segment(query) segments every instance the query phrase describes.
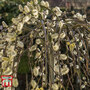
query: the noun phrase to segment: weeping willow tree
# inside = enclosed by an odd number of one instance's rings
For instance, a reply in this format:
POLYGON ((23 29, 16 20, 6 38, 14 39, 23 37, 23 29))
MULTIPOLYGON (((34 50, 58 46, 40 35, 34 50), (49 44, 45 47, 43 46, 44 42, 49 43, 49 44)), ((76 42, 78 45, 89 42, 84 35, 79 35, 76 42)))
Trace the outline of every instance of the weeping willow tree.
MULTIPOLYGON (((0 34, 0 63, 1 61, 0 70, 0 75, 13 75, 13 85, 10 89, 9 87, 3 89, 8 90, 12 90, 16 87, 18 86, 17 72, 19 63, 20 63, 21 57, 23 53, 27 51, 28 61, 29 66, 31 75, 29 84, 28 85, 28 89, 31 90, 77 90, 81 90, 84 88, 89 89, 90 85, 89 78, 90 71, 89 73, 89 55, 90 35, 90 28, 89 24, 86 20, 86 19, 85 15, 82 15, 78 13, 73 16, 75 17, 68 18, 65 13, 61 11, 59 7, 57 7, 51 8, 48 2, 44 1, 38 2, 38 0, 31 0, 31 1, 27 3, 24 7, 21 5, 19 5, 20 14, 15 18, 12 18, 12 25, 8 26, 4 21, 2 23, 4 28, 0 34)), ((3 88, 2 85, 1 88, 3 88)))

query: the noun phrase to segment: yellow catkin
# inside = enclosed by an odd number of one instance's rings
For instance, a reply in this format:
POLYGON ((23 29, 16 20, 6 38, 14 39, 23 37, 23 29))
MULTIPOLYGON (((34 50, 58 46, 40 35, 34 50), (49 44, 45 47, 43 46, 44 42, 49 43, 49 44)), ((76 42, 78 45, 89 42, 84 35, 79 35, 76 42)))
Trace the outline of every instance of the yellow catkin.
POLYGON ((73 43, 69 45, 70 51, 73 51, 75 47, 75 43, 73 43))
POLYGON ((6 57, 2 57, 2 60, 7 61, 11 60, 10 59, 6 57))

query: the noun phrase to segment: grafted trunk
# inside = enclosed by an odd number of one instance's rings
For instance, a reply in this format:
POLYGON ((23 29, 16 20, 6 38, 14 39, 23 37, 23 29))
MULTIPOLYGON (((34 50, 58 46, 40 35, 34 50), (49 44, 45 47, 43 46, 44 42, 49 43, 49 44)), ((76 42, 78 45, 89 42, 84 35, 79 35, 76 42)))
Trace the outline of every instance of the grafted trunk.
POLYGON ((51 87, 54 82, 54 70, 53 72, 54 68, 54 60, 53 55, 52 46, 50 46, 49 51, 49 78, 50 90, 51 90, 51 87))

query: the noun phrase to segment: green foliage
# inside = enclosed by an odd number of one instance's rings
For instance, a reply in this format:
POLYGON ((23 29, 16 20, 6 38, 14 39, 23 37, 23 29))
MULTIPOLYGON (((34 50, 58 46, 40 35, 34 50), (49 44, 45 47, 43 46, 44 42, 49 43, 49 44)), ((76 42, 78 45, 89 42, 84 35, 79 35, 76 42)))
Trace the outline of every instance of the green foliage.
POLYGON ((27 52, 25 52, 22 56, 20 61, 18 69, 18 73, 24 74, 29 72, 29 70, 28 59, 27 52))
MULTIPOLYGON (((31 1, 29 0, 6 0, 4 1, 0 1, 0 15, 2 18, 1 22, 4 21, 9 25, 10 23, 11 25, 11 20, 12 18, 17 16, 19 14, 18 5, 20 4, 24 5, 27 1, 31 1)), ((0 22, 0 24, 1 24, 1 23, 0 22)))
MULTIPOLYGON (((28 2, 30 2, 30 0, 7 0, 3 1, 5 0, 0 0, 0 15, 2 18, 0 21, 0 25, 2 21, 5 21, 8 25, 11 24, 11 20, 12 18, 17 16, 19 13, 18 5, 20 4, 24 5, 28 2)), ((40 1, 42 0, 38 0, 40 1)))

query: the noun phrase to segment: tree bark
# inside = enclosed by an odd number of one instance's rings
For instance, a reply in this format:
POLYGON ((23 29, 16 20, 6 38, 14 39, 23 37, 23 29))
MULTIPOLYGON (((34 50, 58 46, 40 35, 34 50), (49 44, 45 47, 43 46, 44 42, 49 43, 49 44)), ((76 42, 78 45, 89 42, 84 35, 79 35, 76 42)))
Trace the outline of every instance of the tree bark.
POLYGON ((26 72, 26 90, 28 90, 28 74, 26 72))
POLYGON ((53 72, 54 68, 54 60, 53 55, 52 46, 50 46, 49 51, 50 51, 49 54, 49 78, 50 90, 51 90, 52 85, 54 82, 54 70, 53 72))

